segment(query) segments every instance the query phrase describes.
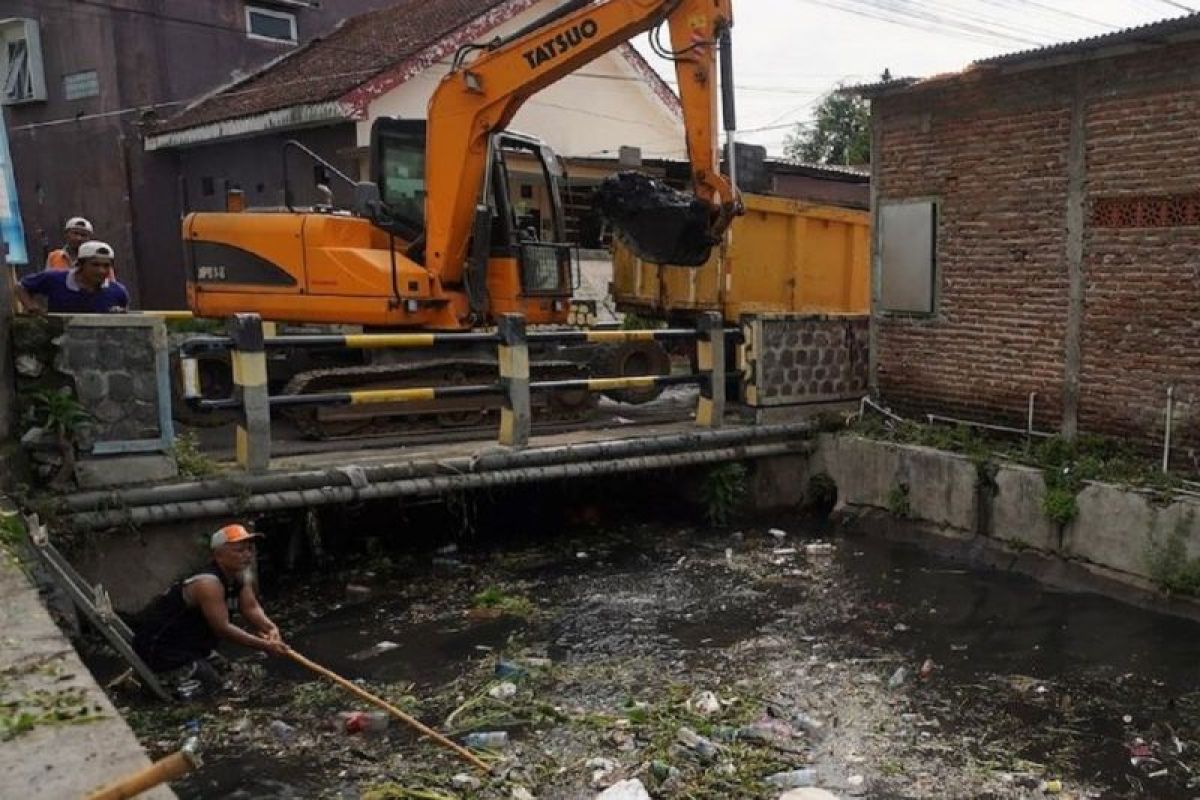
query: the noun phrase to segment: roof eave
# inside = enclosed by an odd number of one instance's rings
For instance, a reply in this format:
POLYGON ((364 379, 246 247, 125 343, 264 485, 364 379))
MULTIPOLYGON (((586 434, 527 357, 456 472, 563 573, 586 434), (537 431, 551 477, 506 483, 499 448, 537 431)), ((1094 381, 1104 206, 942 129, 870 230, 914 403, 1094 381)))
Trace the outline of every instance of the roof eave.
POLYGON ((264 133, 305 128, 331 123, 351 121, 355 119, 352 109, 339 101, 329 101, 292 106, 243 117, 234 118, 146 136, 144 146, 147 151, 162 150, 187 147, 256 136, 264 133))

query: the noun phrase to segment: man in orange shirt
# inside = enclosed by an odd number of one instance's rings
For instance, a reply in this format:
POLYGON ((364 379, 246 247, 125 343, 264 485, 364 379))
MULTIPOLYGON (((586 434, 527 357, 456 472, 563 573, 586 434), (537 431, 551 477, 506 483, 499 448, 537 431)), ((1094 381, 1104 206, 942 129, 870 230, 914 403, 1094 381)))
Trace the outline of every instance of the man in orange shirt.
POLYGON ((62 248, 51 251, 46 258, 45 269, 64 270, 72 268, 77 257, 79 247, 82 243, 91 239, 94 231, 92 225, 87 219, 80 217, 72 217, 65 224, 65 242, 62 248))

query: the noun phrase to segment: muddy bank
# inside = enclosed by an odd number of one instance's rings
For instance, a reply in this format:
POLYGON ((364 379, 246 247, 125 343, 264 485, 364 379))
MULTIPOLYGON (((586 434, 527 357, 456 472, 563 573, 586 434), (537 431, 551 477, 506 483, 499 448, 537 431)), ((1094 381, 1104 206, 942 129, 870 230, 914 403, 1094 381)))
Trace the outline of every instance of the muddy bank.
POLYGON ((453 759, 394 726, 382 735, 346 734, 343 713, 366 709, 289 665, 250 658, 238 664, 227 698, 168 711, 132 706, 130 718, 146 746, 161 753, 173 748, 187 726, 199 726, 209 765, 175 789, 185 798, 347 797, 512 797, 521 788, 540 798, 590 797, 615 780, 637 776, 656 797, 778 797, 783 789, 763 780, 778 773, 812 767, 817 783, 844 797, 1038 797, 1062 789, 1062 796, 1190 798, 1200 739, 1193 682, 1200 628, 1091 595, 1056 593, 1015 574, 973 571, 912 549, 791 519, 774 523, 788 535, 772 536, 767 525, 715 532, 656 523, 545 541, 509 539, 438 553, 360 557, 308 576, 279 576, 268 600, 297 649, 386 695, 430 723, 459 737, 478 731, 507 731, 509 744, 492 752, 495 773, 476 788, 453 759), (819 539, 835 543, 832 554, 806 547, 819 539))

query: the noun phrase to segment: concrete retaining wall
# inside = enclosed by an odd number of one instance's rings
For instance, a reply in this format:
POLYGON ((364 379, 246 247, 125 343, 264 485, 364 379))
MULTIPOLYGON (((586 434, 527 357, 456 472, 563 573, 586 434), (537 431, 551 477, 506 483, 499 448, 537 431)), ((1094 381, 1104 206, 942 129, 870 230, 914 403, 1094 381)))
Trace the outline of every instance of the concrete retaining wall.
POLYGON ((1154 549, 1178 536, 1189 558, 1200 558, 1200 501, 1185 498, 1166 503, 1157 502, 1149 495, 1106 483, 1088 483, 1077 497, 1079 515, 1061 529, 1040 510, 1045 487, 1041 471, 1024 466, 1001 464, 994 478, 995 490, 989 488, 970 458, 928 448, 870 440, 851 435, 823 434, 798 481, 805 483, 815 473, 826 471, 837 484, 839 506, 903 511, 908 520, 942 536, 990 541, 998 545, 1034 550, 1073 561, 1142 589, 1151 584, 1150 556, 1154 549))

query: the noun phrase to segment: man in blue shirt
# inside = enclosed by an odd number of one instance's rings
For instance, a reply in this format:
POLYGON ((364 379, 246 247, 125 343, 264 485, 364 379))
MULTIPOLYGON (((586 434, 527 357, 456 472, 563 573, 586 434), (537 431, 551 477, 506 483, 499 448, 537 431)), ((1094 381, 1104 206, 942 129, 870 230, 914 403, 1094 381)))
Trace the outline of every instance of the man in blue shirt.
POLYGON ((16 294, 27 313, 125 313, 129 304, 128 294, 124 286, 108 277, 114 261, 114 251, 108 244, 98 241, 88 241, 80 245, 75 266, 68 270, 46 270, 24 277, 16 287, 16 294))

